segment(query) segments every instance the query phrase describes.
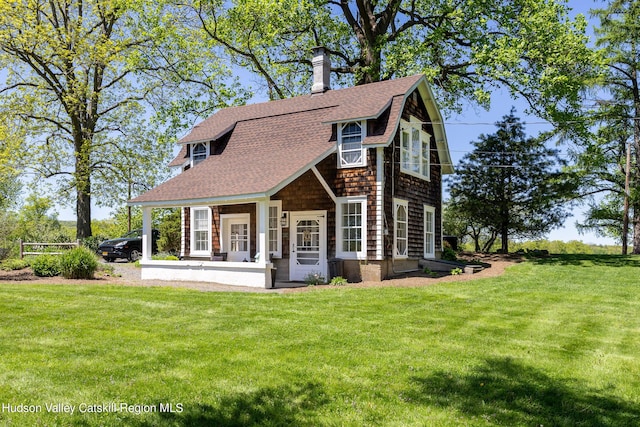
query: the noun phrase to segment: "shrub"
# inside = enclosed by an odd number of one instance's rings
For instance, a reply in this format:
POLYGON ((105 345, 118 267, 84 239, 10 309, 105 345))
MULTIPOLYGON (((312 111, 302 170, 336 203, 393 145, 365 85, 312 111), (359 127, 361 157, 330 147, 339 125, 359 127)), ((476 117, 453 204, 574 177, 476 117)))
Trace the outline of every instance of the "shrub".
POLYGON ((83 247, 79 247, 66 252, 60 256, 60 268, 62 276, 68 279, 89 279, 93 278, 98 265, 96 257, 89 249, 83 247))
POLYGON ((60 261, 59 256, 50 254, 45 254, 35 257, 31 263, 31 267, 35 275, 41 277, 51 277, 60 275, 61 272, 60 267, 60 261))
POLYGON ((95 253, 98 249, 98 246, 104 241, 108 239, 108 238, 103 236, 97 235, 93 235, 82 240, 82 245, 90 250, 95 253))
POLYGON ((313 286, 315 285, 324 284, 325 282, 325 277, 320 274, 322 273, 316 272, 311 272, 305 276, 304 281, 307 285, 313 286))
POLYGON ((344 278, 340 276, 336 276, 338 277, 333 277, 330 282, 330 285, 335 286, 343 286, 347 284, 348 283, 347 279, 344 278))
POLYGON ((3 261, 0 265, 0 270, 8 271, 19 270, 30 266, 30 262, 26 259, 10 258, 3 261))
POLYGON ((457 256, 455 251, 448 245, 444 245, 441 257, 443 259, 441 260, 452 261, 457 261, 457 256))
POLYGON ((451 275, 459 275, 463 273, 463 270, 460 268, 455 268, 450 271, 451 275))

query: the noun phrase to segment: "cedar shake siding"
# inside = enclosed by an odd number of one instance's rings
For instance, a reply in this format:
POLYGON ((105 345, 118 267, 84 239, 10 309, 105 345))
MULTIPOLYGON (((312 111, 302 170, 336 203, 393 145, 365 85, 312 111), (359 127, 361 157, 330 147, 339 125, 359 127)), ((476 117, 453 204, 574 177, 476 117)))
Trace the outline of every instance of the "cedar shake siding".
POLYGON ((423 122, 422 129, 430 135, 430 181, 409 174, 403 173, 400 166, 400 132, 396 134, 392 144, 385 149, 385 182, 384 208, 387 227, 389 231, 385 243, 385 257, 393 257, 394 215, 394 198, 408 201, 408 259, 423 259, 424 239, 424 205, 435 207, 435 249, 437 253, 442 250, 441 243, 442 229, 441 225, 442 211, 441 207, 442 193, 442 176, 439 156, 434 143, 434 129, 420 96, 408 96, 402 116, 404 120, 409 121, 412 116, 423 122))
MULTIPOLYGON (((300 280, 301 264, 291 259, 291 239, 295 232, 291 217, 304 218, 299 212, 325 211, 326 241, 320 259, 332 260, 338 254, 345 254, 343 276, 351 281, 383 279, 403 270, 418 268, 418 261, 424 257, 424 206, 433 207, 435 256, 442 252, 442 175, 453 172, 441 115, 424 76, 418 75, 283 100, 222 109, 195 127, 180 142, 181 150, 169 166, 181 169, 181 173, 129 202, 141 206, 149 219, 151 209, 182 206, 182 258, 206 260, 206 251, 191 251, 191 215, 194 208, 209 208, 211 223, 209 249, 212 254, 223 253, 224 225, 227 230, 236 222, 223 223, 226 214, 230 220, 249 217, 249 250, 234 259, 250 256, 252 262, 257 252, 272 256, 271 263, 262 256, 253 266, 202 262, 203 268, 238 271, 263 268, 267 277, 275 264, 277 281, 300 280), (366 222, 360 230, 354 221, 343 229, 362 231, 362 247, 354 244, 348 253, 338 246, 344 231, 335 229, 340 220, 335 214, 343 207, 336 205, 350 196, 366 210, 366 222), (279 254, 268 254, 266 248, 258 248, 260 240, 266 236, 258 231, 258 214, 267 211, 267 201, 277 201, 282 212, 288 214, 289 227, 281 227, 278 219, 279 254), (406 256, 394 257, 395 214, 393 202, 397 199, 407 206, 406 256), (207 157, 190 168, 194 146, 201 143, 208 146, 207 157), (425 133, 429 135, 429 175, 427 180, 426 152, 420 142, 425 141, 425 133), (413 130, 402 149, 402 131, 404 123, 413 130), (362 140, 354 131, 354 121, 363 127, 362 140), (361 165, 360 144, 365 161, 364 166, 340 167, 340 164, 361 165), (402 172, 402 152, 407 166, 412 172, 402 172)), ((151 271, 157 265, 142 254, 151 271)), ((355 233, 345 240, 348 246, 356 241, 355 233)), ((268 249, 271 229, 267 225, 266 238, 268 249)), ((350 211, 345 218, 357 218, 350 211)))

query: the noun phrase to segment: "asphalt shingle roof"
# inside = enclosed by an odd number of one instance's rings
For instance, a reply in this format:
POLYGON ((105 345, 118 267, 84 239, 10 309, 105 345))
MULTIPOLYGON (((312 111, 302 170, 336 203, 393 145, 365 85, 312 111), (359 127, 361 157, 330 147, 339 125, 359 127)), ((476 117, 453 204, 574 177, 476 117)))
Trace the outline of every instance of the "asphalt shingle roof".
POLYGON ((393 138, 405 98, 423 77, 417 75, 395 80, 379 82, 345 89, 330 90, 322 94, 301 96, 293 98, 225 109, 219 111, 193 128, 191 132, 179 141, 184 147, 171 165, 175 166, 182 165, 186 160, 186 144, 216 140, 231 131, 226 148, 220 155, 211 155, 204 161, 132 200, 132 204, 159 204, 184 201, 194 202, 263 194, 268 192, 292 177, 301 174, 336 148, 335 140, 331 141, 332 123, 377 117, 389 108, 388 127, 383 134, 365 138, 364 144, 386 144, 393 138))

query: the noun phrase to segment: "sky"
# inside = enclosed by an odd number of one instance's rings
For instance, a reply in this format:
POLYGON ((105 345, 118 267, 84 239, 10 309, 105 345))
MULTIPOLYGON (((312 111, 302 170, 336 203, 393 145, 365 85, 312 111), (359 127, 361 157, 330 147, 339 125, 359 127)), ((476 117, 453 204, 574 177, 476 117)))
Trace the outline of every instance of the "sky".
MULTIPOLYGON (((496 91, 492 96, 491 109, 487 111, 479 107, 470 106, 459 114, 455 114, 445 119, 445 128, 452 159, 455 166, 465 154, 471 150, 470 142, 477 140, 480 134, 490 134, 496 131, 495 123, 510 112, 511 108, 515 107, 517 116, 525 123, 525 131, 528 136, 534 136, 551 128, 548 124, 542 122, 538 117, 525 115, 526 106, 523 101, 512 99, 507 92, 496 91)), ((617 244, 613 239, 600 237, 593 233, 579 234, 574 223, 582 219, 582 208, 578 207, 574 212, 574 215, 566 220, 563 227, 553 230, 547 235, 547 239, 567 241, 580 240, 586 243, 601 244, 617 244)), ((572 10, 571 16, 582 12, 589 19, 589 9, 603 6, 601 1, 587 0, 571 0, 567 3, 572 10)), ((110 217, 111 209, 92 207, 92 215, 94 219, 103 219, 110 217)), ((60 220, 75 220, 75 214, 73 209, 60 207, 58 211, 60 220)), ((558 147, 562 152, 563 146, 558 147)), ((446 183, 445 186, 445 198, 446 196, 446 183)))

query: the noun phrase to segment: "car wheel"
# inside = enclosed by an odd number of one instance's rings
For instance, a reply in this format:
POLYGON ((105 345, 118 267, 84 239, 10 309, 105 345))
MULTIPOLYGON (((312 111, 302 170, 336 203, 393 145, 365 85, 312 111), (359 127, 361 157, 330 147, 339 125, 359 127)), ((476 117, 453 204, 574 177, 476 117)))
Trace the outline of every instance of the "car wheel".
POLYGON ((140 253, 138 250, 134 249, 129 253, 129 261, 133 262, 137 261, 140 257, 140 253))

